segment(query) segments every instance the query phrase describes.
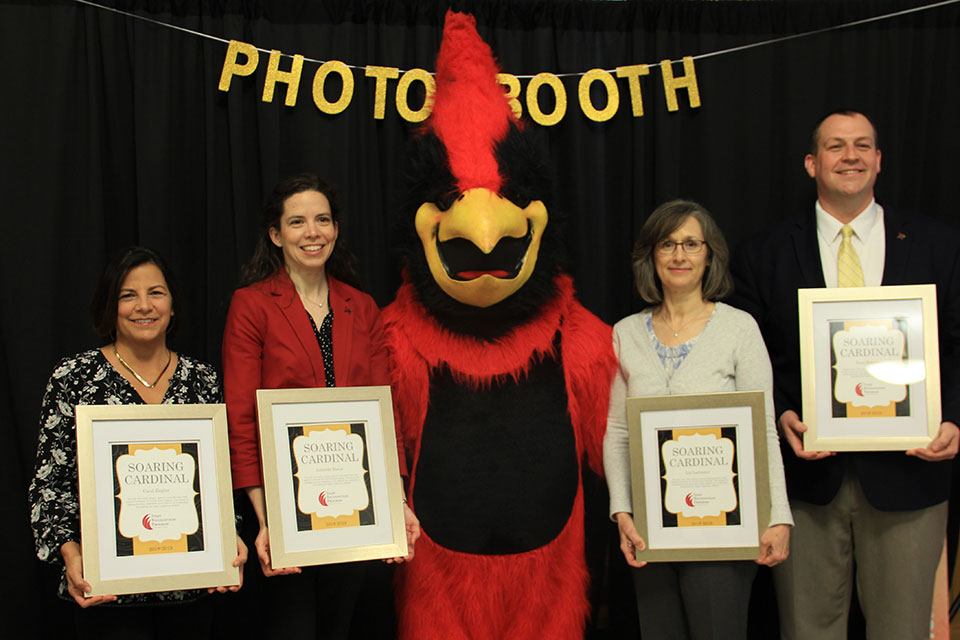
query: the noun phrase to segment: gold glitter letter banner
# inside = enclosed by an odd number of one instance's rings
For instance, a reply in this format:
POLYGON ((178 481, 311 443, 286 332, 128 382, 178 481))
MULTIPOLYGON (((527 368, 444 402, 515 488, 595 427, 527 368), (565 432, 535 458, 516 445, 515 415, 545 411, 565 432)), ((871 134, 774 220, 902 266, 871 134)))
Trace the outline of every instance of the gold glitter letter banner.
MULTIPOLYGON (((262 102, 273 102, 277 82, 286 84, 285 105, 293 108, 296 104, 304 61, 319 64, 312 82, 312 98, 317 109, 323 114, 334 115, 344 112, 351 104, 355 87, 354 70, 363 70, 365 77, 374 79, 373 118, 381 120, 385 119, 391 80, 396 80, 393 103, 399 116, 410 123, 421 122, 430 116, 435 82, 432 74, 419 68, 403 71, 397 67, 372 65, 357 67, 337 60, 323 61, 306 58, 299 54, 289 55, 276 50, 267 51, 232 39, 228 45, 218 86, 219 91, 229 92, 233 76, 252 76, 258 68, 260 52, 269 53, 269 59, 263 83, 262 102), (409 93, 414 83, 422 83, 426 99, 418 109, 411 109, 409 102, 409 93), (341 91, 336 100, 329 99, 325 90, 327 79, 333 73, 341 78, 341 91), (280 71, 282 57, 291 58, 290 71, 280 71)), ((623 79, 630 99, 632 117, 638 118, 644 115, 640 77, 650 75, 650 66, 643 64, 618 66, 614 70, 592 69, 584 73, 557 74, 544 72, 532 76, 519 76, 507 73, 498 73, 497 80, 503 87, 511 109, 518 119, 523 116, 524 104, 531 120, 542 126, 555 126, 567 115, 567 90, 560 76, 580 76, 577 95, 581 113, 588 119, 598 122, 605 122, 613 118, 620 109, 622 88, 616 79, 623 79), (543 113, 540 104, 541 89, 553 92, 554 108, 550 113, 543 113), (602 85, 606 100, 598 90, 590 92, 596 83, 602 85), (606 105, 599 109, 594 100, 606 105), (521 79, 526 79, 525 95, 521 79)), ((693 57, 682 58, 684 74, 675 78, 671 60, 665 60, 652 67, 660 69, 667 109, 671 111, 679 111, 678 89, 686 89, 690 108, 700 108, 700 97, 693 57)))

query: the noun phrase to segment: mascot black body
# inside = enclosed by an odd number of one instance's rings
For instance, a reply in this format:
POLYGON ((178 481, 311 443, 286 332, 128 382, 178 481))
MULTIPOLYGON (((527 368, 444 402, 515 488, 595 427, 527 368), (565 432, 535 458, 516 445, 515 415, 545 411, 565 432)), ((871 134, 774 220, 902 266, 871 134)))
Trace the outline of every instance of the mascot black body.
POLYGON ((478 37, 472 16, 448 13, 438 60, 433 112, 413 141, 409 161, 409 200, 402 226, 406 267, 397 298, 384 312, 400 429, 413 461, 409 499, 423 530, 414 561, 401 568, 398 596, 401 638, 412 640, 581 638, 588 609, 586 593, 588 577, 584 555, 582 470, 584 459, 599 472, 610 382, 615 365, 610 328, 575 301, 571 278, 561 272, 562 246, 555 220, 548 226, 549 171, 531 132, 515 119, 496 77, 498 70, 489 47, 478 37))

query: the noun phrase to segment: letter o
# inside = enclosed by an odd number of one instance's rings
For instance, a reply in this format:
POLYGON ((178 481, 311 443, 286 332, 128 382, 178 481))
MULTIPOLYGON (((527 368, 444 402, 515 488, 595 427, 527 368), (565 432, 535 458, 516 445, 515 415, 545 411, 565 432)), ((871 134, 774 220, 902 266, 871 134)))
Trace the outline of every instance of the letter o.
POLYGON ((578 93, 581 109, 588 118, 597 122, 604 122, 612 118, 616 113, 619 107, 619 91, 615 80, 611 74, 601 69, 592 69, 584 74, 579 82, 578 93), (605 108, 601 110, 596 109, 590 98, 590 88, 594 81, 600 81, 606 89, 607 95, 607 103, 605 108))
POLYGON ((351 70, 344 62, 332 60, 326 62, 319 67, 314 77, 312 94, 314 103, 321 112, 332 115, 343 112, 349 105, 352 99, 354 88, 354 78, 351 70), (338 100, 332 103, 327 100, 324 94, 324 87, 325 79, 331 73, 336 73, 341 76, 343 85, 341 94, 338 100))

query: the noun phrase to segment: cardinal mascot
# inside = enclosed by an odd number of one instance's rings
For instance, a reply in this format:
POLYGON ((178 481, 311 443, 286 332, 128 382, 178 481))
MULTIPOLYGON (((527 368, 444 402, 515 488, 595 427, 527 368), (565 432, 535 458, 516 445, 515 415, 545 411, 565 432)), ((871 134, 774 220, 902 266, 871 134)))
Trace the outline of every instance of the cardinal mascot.
POLYGON ((432 115, 414 135, 407 160, 408 188, 398 235, 405 266, 396 299, 384 312, 399 427, 412 462, 408 501, 420 519, 422 531, 413 562, 402 566, 398 579, 398 617, 402 640, 505 640, 582 638, 588 610, 582 477, 585 460, 599 474, 610 383, 615 367, 610 328, 576 301, 571 279, 561 269, 563 251, 556 218, 550 211, 551 174, 532 128, 517 120, 497 79, 498 65, 477 32, 473 16, 448 12, 437 62, 432 115))

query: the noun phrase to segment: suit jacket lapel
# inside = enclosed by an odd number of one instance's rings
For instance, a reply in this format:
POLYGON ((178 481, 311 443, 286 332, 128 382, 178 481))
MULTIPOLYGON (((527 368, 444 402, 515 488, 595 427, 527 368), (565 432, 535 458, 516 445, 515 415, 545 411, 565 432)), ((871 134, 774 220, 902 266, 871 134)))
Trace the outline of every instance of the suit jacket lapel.
POLYGON ((796 224, 792 230, 793 246, 803 284, 807 287, 814 288, 821 288, 826 286, 823 274, 823 269, 820 261, 819 244, 817 236, 816 219, 810 212, 797 219, 796 224))
POLYGON ((283 271, 274 277, 274 285, 271 290, 272 298, 289 324, 292 331, 303 349, 312 368, 313 376, 316 386, 325 386, 322 355, 320 348, 306 311, 298 297, 294 286, 287 273, 283 271))
POLYGON ((882 285, 888 285, 903 284, 907 282, 908 255, 911 244, 911 236, 909 232, 909 220, 896 215, 896 213, 885 208, 884 213, 885 255, 882 285))

